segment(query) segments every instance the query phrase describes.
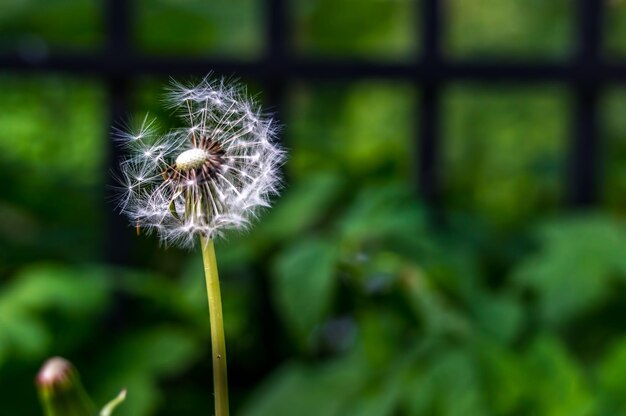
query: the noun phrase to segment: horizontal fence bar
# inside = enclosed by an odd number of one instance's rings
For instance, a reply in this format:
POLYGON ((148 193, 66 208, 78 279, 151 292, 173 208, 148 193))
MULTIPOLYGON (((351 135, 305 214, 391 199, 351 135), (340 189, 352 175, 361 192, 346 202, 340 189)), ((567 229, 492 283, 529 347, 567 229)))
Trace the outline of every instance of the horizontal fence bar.
POLYGON ((579 64, 580 61, 523 63, 519 62, 493 61, 440 62, 435 65, 427 60, 410 63, 390 63, 367 61, 352 61, 293 59, 280 62, 275 60, 244 62, 246 61, 193 58, 132 57, 122 60, 100 55, 53 55, 37 60, 29 60, 14 54, 0 54, 0 71, 55 72, 77 75, 116 76, 134 76, 145 75, 164 76, 186 74, 203 75, 210 71, 254 78, 313 79, 388 78, 429 81, 434 80, 442 82, 458 80, 488 82, 500 81, 561 83, 565 82, 626 83, 626 62, 607 62, 597 65, 579 64))

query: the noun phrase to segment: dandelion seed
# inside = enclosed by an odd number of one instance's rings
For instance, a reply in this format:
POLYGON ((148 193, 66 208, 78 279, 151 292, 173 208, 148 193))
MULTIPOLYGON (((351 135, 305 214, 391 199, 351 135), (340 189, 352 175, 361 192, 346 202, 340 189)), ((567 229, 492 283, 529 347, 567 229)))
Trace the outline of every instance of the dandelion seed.
POLYGON ((284 159, 284 153, 275 142, 276 128, 272 120, 263 117, 257 105, 245 97, 240 86, 228 86, 225 81, 211 81, 206 78, 193 87, 174 82, 168 92, 166 101, 168 106, 175 109, 186 126, 162 135, 157 134, 154 121, 145 118, 135 133, 118 132, 117 137, 130 154, 121 164, 119 208, 129 216, 131 224, 149 233, 156 232, 165 244, 189 247, 195 245, 199 238, 213 239, 222 235, 225 230, 246 228, 261 208, 269 206, 271 196, 277 193, 280 183, 279 168, 284 159))

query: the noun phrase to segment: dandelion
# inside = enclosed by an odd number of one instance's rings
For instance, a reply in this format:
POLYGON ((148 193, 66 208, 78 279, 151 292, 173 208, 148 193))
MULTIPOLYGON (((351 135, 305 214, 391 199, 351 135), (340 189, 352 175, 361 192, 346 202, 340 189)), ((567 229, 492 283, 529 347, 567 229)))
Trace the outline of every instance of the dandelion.
POLYGON ((174 83, 167 95, 167 103, 178 112, 186 126, 159 136, 152 121, 145 118, 137 132, 119 132, 118 137, 130 154, 121 164, 121 182, 123 189, 119 202, 120 210, 129 216, 132 224, 149 233, 156 232, 165 244, 192 247, 202 238, 213 239, 223 234, 226 229, 245 229, 261 208, 269 206, 269 196, 277 193, 279 185, 278 169, 283 159, 283 152, 274 142, 276 130, 271 120, 264 119, 255 104, 246 99, 238 86, 227 86, 224 81, 212 82, 205 79, 199 85, 190 86, 174 83))
POLYGON ((261 209, 269 206, 271 196, 277 194, 280 186, 279 168, 284 159, 284 152, 274 143, 277 130, 271 119, 264 118, 257 105, 246 97, 243 89, 237 85, 229 85, 224 81, 211 81, 206 78, 196 85, 187 85, 174 82, 168 91, 165 102, 179 114, 184 126, 161 136, 157 133, 154 121, 144 118, 138 129, 131 133, 119 131, 117 136, 130 155, 121 162, 119 209, 130 218, 132 226, 150 233, 157 233, 164 244, 191 247, 201 243, 205 270, 211 322, 216 415, 228 415, 225 348, 220 294, 213 240, 229 229, 246 229, 261 209))

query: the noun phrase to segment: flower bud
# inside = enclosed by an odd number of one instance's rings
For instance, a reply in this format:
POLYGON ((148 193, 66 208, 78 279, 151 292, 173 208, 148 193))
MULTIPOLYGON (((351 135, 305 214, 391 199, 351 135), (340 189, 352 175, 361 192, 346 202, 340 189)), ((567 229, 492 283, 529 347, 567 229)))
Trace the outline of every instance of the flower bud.
POLYGON ((92 416, 96 415, 96 410, 91 400, 86 393, 81 383, 78 372, 70 362, 60 357, 54 357, 45 362, 38 374, 36 378, 36 384, 39 395, 44 411, 45 416, 92 416))

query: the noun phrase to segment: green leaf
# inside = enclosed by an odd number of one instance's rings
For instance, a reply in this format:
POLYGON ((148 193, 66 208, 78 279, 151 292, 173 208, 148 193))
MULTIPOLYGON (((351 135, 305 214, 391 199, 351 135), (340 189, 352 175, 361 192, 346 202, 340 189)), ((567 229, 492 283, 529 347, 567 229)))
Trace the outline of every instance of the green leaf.
POLYGON ((159 402, 159 397, 166 398, 160 394, 157 383, 159 379, 168 376, 175 375, 186 369, 190 363, 197 359, 203 348, 192 334, 180 328, 169 326, 162 326, 130 334, 118 340, 112 340, 107 347, 107 354, 98 361, 96 368, 92 370, 99 374, 107 374, 99 381, 97 397, 108 399, 122 387, 132 392, 132 396, 116 411, 115 415, 123 416, 127 415, 138 416, 153 414, 159 402))
POLYGON ((329 308, 336 281, 335 276, 335 265, 337 258, 337 248, 326 240, 316 239, 309 239, 301 242, 291 247, 279 256, 275 265, 273 284, 274 295, 281 312, 281 316, 292 331, 300 337, 306 337, 310 332, 322 319, 329 308))
POLYGON ((351 396, 365 382, 364 365, 357 357, 349 356, 328 363, 313 366, 291 363, 281 368, 275 373, 261 386, 242 412, 243 416, 290 416, 294 415, 303 416, 332 416, 346 414, 340 410, 350 408, 351 396))
POLYGON ((483 290, 479 294, 472 297, 470 306, 475 316, 475 319, 478 327, 489 335, 495 340, 504 343, 512 342, 520 331, 524 318, 524 311, 519 303, 513 297, 506 294, 498 295, 491 294, 483 290))
POLYGON ((626 414, 626 337, 622 337, 613 344, 603 358, 603 360, 598 370, 598 376, 600 388, 600 394, 602 410, 601 414, 611 415, 626 414))
POLYGON ((302 179, 294 184, 278 201, 275 207, 267 214, 259 225, 257 234, 263 237, 265 242, 268 237, 275 239, 285 239, 303 232, 322 218, 341 191, 343 183, 341 177, 327 172, 323 172, 302 179))
POLYGON ((64 334, 67 339, 75 332, 79 332, 81 328, 80 323, 102 311, 108 298, 109 288, 100 268, 89 268, 71 269, 59 266, 47 265, 39 265, 25 269, 16 275, 15 280, 5 287, 0 297, 0 363, 13 354, 42 359, 53 337, 52 328, 46 326, 45 315, 54 311, 63 318, 61 325, 65 327, 64 334))
POLYGON ((478 340, 473 350, 477 356, 481 371, 484 376, 484 383, 482 390, 490 407, 495 415, 507 415, 514 414, 526 398, 524 395, 527 391, 526 381, 528 376, 524 371, 524 365, 523 358, 513 350, 505 348, 500 343, 495 343, 488 338, 478 340))
POLYGON ((363 189, 340 220, 339 231, 343 239, 356 244, 372 240, 382 240, 389 244, 394 243, 402 248, 418 246, 428 241, 425 237, 425 220, 423 211, 405 187, 399 186, 382 186, 363 189))
POLYGON ((49 330, 36 318, 25 314, 21 311, 9 308, 4 308, 0 304, 0 365, 13 354, 33 358, 43 357, 53 337, 49 330))
POLYGON ((545 321, 552 324, 562 323, 600 303, 609 292, 611 279, 618 276, 622 278, 626 276, 626 231, 621 223, 600 217, 586 217, 549 224, 541 229, 540 238, 543 250, 524 261, 514 272, 513 278, 516 283, 529 288, 538 293, 539 313, 545 321))
POLYGON ((538 414, 548 416, 584 416, 594 414, 593 407, 593 399, 584 375, 579 369, 579 365, 569 353, 558 339, 550 337, 540 337, 531 345, 525 360, 526 379, 530 393, 532 410, 527 414, 538 414))
POLYGON ((466 416, 488 415, 485 398, 480 387, 481 383, 480 373, 475 360, 470 352, 461 348, 450 348, 439 352, 434 356, 424 362, 422 371, 415 371, 411 380, 405 384, 404 400, 408 415, 466 416))
POLYGON ((6 290, 2 298, 6 302, 28 310, 39 310, 46 308, 53 307, 75 313, 84 312, 102 307, 107 297, 107 283, 101 268, 80 268, 72 269, 60 266, 50 265, 37 265, 24 270, 15 277, 15 283, 6 290), (75 296, 79 292, 82 296, 75 296))
POLYGON ((448 334, 453 334, 457 336, 467 336, 471 331, 471 325, 464 315, 450 305, 445 296, 437 290, 437 288, 431 285, 429 278, 420 268, 414 267, 407 267, 403 275, 402 281, 403 293, 406 298, 411 309, 415 316, 423 322, 425 331, 429 336, 448 334))

